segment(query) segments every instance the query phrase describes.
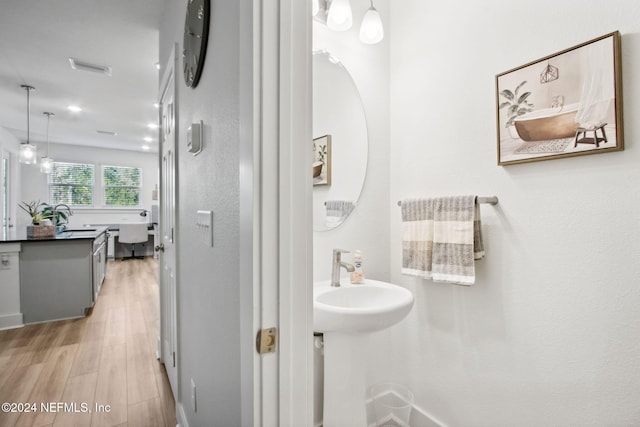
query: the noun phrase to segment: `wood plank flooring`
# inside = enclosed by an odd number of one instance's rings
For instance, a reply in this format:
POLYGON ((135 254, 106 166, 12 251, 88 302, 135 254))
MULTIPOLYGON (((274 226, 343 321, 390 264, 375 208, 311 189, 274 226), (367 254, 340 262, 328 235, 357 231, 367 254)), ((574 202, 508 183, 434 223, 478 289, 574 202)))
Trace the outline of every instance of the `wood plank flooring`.
POLYGON ((85 318, 32 325, 0 332, 0 403, 35 404, 35 412, 0 412, 0 427, 28 426, 35 427, 151 427, 176 427, 175 404, 163 365, 156 358, 156 343, 159 325, 158 277, 157 260, 149 257, 141 260, 110 261, 107 268, 107 276, 98 299, 90 314, 85 318), (48 405, 50 412, 43 411, 41 404, 48 405), (96 410, 96 405, 101 405, 101 411, 96 410))

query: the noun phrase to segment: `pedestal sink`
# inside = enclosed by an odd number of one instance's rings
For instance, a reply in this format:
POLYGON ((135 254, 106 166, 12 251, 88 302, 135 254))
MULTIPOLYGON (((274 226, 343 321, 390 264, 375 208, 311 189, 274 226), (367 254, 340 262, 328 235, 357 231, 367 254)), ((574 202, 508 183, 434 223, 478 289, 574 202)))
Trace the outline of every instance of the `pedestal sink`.
POLYGON ((385 329, 401 321, 411 310, 414 300, 413 294, 406 289, 386 282, 366 279, 363 284, 352 285, 346 282, 339 287, 330 287, 330 281, 319 282, 314 285, 314 331, 324 333, 324 377, 324 427, 367 427, 365 404, 366 400, 365 368, 368 357, 366 351, 367 337, 369 333, 385 329))

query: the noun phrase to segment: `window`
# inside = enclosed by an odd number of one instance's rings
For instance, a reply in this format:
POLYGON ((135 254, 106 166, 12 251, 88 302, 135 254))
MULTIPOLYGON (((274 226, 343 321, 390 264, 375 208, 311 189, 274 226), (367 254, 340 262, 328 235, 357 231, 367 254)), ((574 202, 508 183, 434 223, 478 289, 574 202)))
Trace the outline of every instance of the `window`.
POLYGON ((141 202, 142 187, 142 169, 137 167, 109 166, 102 166, 102 178, 101 182, 96 183, 95 176, 96 165, 92 164, 61 162, 54 162, 52 173, 49 176, 49 189, 50 203, 55 205, 61 203, 77 207, 139 207, 141 202), (100 200, 94 200, 94 194, 103 194, 102 205, 100 205, 100 200))
POLYGON ((59 162, 54 162, 52 171, 49 176, 49 191, 50 201, 52 205, 63 203, 72 206, 93 206, 94 181, 94 164, 88 164, 69 163, 59 162))
POLYGON ((104 205, 111 207, 140 206, 140 200, 142 176, 142 169, 134 167, 103 166, 104 205))

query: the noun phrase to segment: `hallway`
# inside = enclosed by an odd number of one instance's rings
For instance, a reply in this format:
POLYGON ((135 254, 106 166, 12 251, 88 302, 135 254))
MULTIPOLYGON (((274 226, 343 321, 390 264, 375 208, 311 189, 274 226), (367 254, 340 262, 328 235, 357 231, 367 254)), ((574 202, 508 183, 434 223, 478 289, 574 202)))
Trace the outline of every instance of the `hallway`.
POLYGON ((32 325, 0 332, 0 402, 30 405, 26 408, 13 407, 23 413, 0 411, 0 427, 27 426, 131 426, 176 426, 175 405, 164 368, 156 358, 156 352, 159 323, 158 272, 157 260, 149 257, 142 260, 110 261, 100 295, 92 311, 86 318, 32 325))

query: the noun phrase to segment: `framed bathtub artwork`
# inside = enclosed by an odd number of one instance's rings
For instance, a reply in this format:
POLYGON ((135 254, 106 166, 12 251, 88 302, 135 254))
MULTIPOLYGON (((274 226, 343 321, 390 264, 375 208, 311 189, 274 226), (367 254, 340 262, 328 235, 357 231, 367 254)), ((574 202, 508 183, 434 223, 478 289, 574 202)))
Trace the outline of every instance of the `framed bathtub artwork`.
POLYGON ((331 185, 331 135, 325 135, 314 139, 313 140, 313 185, 331 185))
POLYGON ((498 165, 505 165, 624 150, 623 132, 620 45, 620 33, 616 31, 502 73, 496 76, 497 142, 498 165))

